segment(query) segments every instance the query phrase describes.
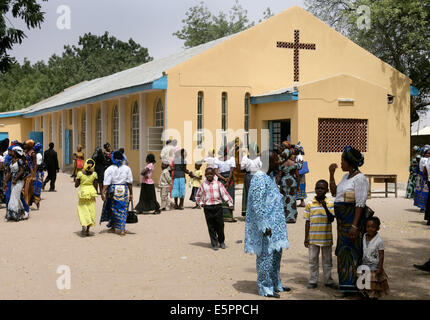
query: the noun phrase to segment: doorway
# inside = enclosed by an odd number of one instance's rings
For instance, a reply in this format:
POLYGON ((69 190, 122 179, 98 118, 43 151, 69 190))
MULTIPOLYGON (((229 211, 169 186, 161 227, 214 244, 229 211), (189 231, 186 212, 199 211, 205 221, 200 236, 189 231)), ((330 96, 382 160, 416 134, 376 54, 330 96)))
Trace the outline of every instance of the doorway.
POLYGON ((291 124, 290 120, 277 120, 273 121, 269 121, 270 141, 270 146, 272 150, 274 148, 274 144, 280 145, 283 141, 290 141, 291 137, 291 124))

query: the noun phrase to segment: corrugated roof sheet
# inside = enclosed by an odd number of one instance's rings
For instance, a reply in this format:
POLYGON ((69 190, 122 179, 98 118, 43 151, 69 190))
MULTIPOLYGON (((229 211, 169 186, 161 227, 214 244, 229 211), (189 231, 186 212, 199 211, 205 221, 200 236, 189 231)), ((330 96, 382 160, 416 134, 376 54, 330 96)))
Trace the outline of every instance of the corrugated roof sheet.
POLYGON ((84 82, 69 88, 54 96, 27 108, 19 111, 29 115, 35 112, 40 112, 44 110, 99 96, 105 94, 128 88, 151 83, 163 76, 163 72, 178 65, 203 52, 215 46, 236 35, 236 34, 212 41, 157 60, 152 61, 133 68, 129 69, 104 77, 84 82))

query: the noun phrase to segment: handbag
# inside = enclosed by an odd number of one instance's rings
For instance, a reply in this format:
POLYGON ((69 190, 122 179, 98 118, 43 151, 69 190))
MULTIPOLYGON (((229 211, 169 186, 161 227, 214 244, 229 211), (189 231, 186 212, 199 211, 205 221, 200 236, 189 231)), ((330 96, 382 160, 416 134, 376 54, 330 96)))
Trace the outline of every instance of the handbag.
POLYGON ((136 213, 133 208, 134 208, 133 201, 131 201, 132 206, 132 210, 128 210, 127 218, 126 222, 127 224, 131 224, 138 223, 138 217, 136 213))
POLYGON ((302 167, 299 171, 299 175, 303 175, 309 173, 308 163, 309 162, 305 161, 302 163, 302 167))

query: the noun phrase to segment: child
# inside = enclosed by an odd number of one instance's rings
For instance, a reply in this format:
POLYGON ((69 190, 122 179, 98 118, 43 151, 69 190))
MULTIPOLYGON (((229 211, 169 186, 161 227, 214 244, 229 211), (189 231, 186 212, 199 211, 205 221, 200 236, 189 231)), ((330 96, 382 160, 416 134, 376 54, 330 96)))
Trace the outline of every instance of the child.
MULTIPOLYGON (((201 169, 202 164, 200 161, 195 164, 195 169, 190 175, 192 187, 193 187, 190 199, 192 202, 196 202, 195 196, 197 192, 201 185, 203 175, 201 169)), ((194 209, 200 209, 200 206, 196 203, 195 207, 192 208, 194 209)))
POLYGON ((181 149, 176 152, 175 157, 173 162, 174 166, 173 181, 171 195, 175 202, 175 209, 184 210, 184 201, 186 189, 185 187, 186 185, 185 174, 191 173, 187 169, 187 164, 185 159, 186 157, 186 153, 185 149, 181 149), (180 202, 178 206, 178 198, 180 202))
POLYGON ((78 171, 77 176, 75 182, 75 188, 80 187, 78 194, 79 201, 78 206, 78 213, 80 222, 82 226, 82 236, 88 236, 91 234, 89 233, 90 227, 95 227, 96 217, 96 205, 97 189, 96 191, 97 183, 97 174, 98 173, 94 172, 95 166, 95 161, 89 158, 85 163, 82 171, 78 171))
POLYGON ((365 298, 369 298, 376 299, 385 294, 389 294, 388 278, 383 268, 384 256, 384 243, 378 232, 380 228, 380 219, 374 216, 367 219, 366 226, 366 232, 363 238, 363 265, 369 266, 371 273, 371 282, 369 291, 366 289, 360 290, 365 298))
POLYGON ((161 167, 162 169, 162 173, 160 177, 159 184, 160 191, 161 205, 161 209, 162 211, 166 211, 169 207, 169 200, 170 188, 172 180, 171 174, 169 169, 170 167, 169 163, 163 162, 161 167))
POLYGON ((152 154, 148 154, 146 159, 147 165, 141 174, 143 176, 142 180, 140 196, 139 201, 135 209, 138 213, 149 212, 154 210, 153 214, 157 215, 161 213, 160 210, 160 206, 156 199, 156 195, 154 183, 152 176, 154 170, 155 156, 152 154))
POLYGON ((226 249, 225 243, 223 210, 222 203, 226 201, 232 210, 233 208, 233 200, 221 182, 214 179, 215 173, 214 168, 206 168, 205 173, 206 178, 198 190, 196 195, 197 205, 203 207, 213 250, 218 250, 220 245, 221 249, 226 249))
POLYGON ((305 227, 305 239, 304 244, 306 248, 309 248, 309 261, 310 279, 307 288, 312 289, 317 288, 319 272, 319 258, 320 250, 322 253, 322 262, 325 286, 335 289, 336 287, 331 275, 332 265, 332 247, 333 243, 332 228, 331 224, 334 220, 334 202, 325 197, 328 190, 328 182, 324 180, 320 180, 316 183, 315 190, 316 195, 312 202, 307 204, 303 214, 306 222, 305 227))

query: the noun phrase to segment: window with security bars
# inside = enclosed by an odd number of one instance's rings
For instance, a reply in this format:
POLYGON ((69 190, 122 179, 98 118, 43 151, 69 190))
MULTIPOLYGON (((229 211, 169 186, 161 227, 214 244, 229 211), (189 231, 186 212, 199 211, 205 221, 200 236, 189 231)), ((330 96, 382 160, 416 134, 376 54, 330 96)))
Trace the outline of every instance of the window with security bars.
POLYGON ((318 130, 318 152, 325 153, 333 153, 337 152, 340 153, 344 151, 345 146, 349 145, 355 148, 361 152, 367 152, 368 136, 368 120, 362 119, 319 119, 318 130))
POLYGON ((162 137, 163 131, 163 127, 149 127, 148 130, 148 151, 161 151, 163 147, 163 142, 162 137))
POLYGON ((82 128, 81 129, 81 143, 80 143, 83 148, 86 148, 86 113, 85 109, 82 113, 81 124, 82 128))
POLYGON ((198 92, 197 115, 197 145, 198 149, 202 149, 203 147, 203 96, 203 92, 199 91, 201 92, 198 92))
POLYGON ((101 113, 101 109, 99 108, 97 112, 96 121, 96 145, 101 148, 102 144, 102 124, 101 113))
POLYGON ((62 113, 61 115, 60 113, 59 120, 59 143, 58 141, 59 148, 62 148, 63 132, 62 113))
POLYGON ((245 148, 248 148, 249 144, 249 117, 250 109, 249 111, 250 105, 250 95, 248 92, 245 96, 244 109, 244 122, 245 140, 245 148))
POLYGON ((138 104, 136 101, 133 106, 132 113, 132 150, 138 150, 139 148, 139 109, 138 104))
POLYGON ((163 127, 164 125, 164 114, 163 105, 161 99, 158 99, 158 100, 155 111, 155 126, 158 127, 163 127))

